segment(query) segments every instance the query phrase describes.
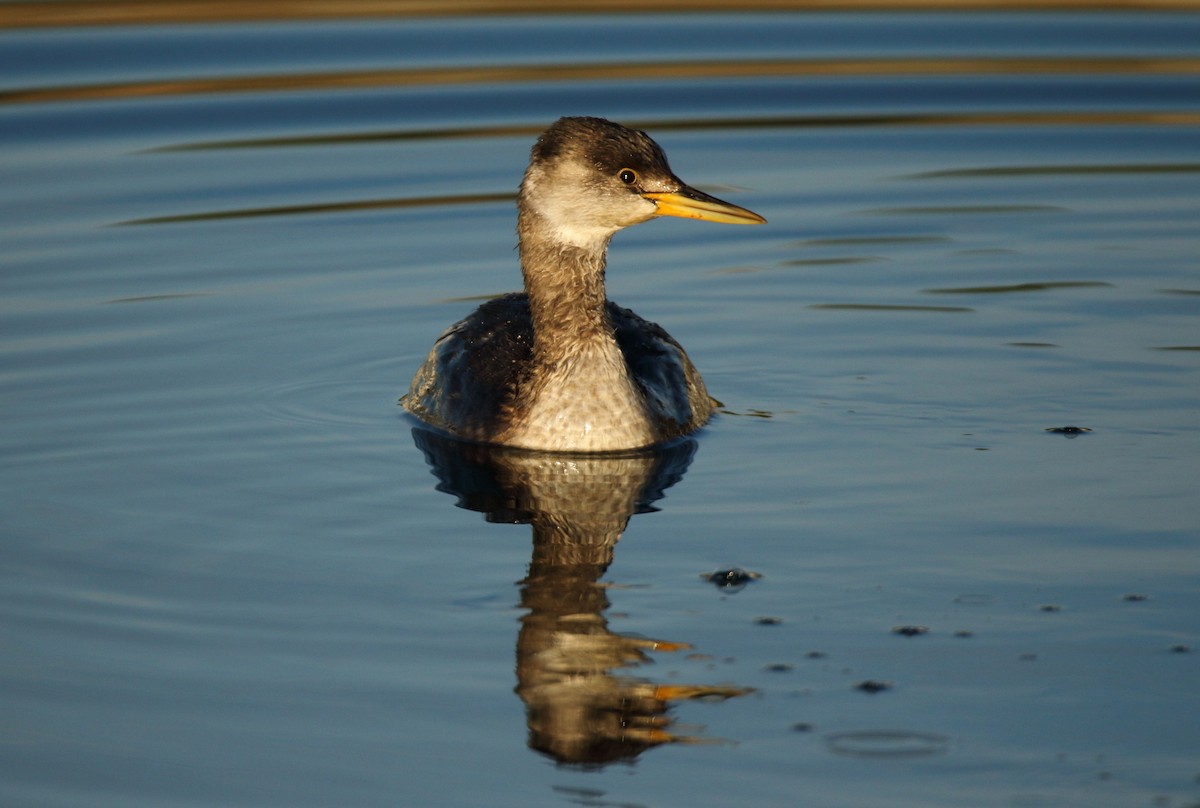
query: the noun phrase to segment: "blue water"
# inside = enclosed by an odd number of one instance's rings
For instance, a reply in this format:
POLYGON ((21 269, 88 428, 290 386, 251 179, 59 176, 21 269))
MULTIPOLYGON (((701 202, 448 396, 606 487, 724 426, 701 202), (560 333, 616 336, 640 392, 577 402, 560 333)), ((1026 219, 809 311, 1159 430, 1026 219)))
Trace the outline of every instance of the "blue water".
POLYGON ((0 804, 18 806, 455 805, 1186 806, 1200 802, 1200 515, 1195 482, 1200 443, 1200 15, 1090 14, 732 14, 519 16, 0 28, 0 469, 0 804), (512 198, 536 133, 562 114, 597 114, 649 130, 683 179, 768 217, 758 229, 661 220, 618 234, 609 257, 610 297, 665 326, 686 348, 725 410, 697 439, 668 453, 601 461, 483 453, 424 440, 395 404, 435 336, 484 298, 518 286, 512 198), (700 576, 736 566, 763 577, 723 591, 700 576))

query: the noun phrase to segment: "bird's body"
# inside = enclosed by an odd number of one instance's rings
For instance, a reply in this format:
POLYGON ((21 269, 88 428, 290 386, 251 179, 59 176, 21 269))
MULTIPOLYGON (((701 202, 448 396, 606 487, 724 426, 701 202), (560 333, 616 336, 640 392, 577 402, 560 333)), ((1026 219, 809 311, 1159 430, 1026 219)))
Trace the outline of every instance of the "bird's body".
POLYGON ((597 118, 563 118, 550 128, 534 147, 518 201, 518 229, 525 293, 508 295, 486 303, 440 336, 402 401, 408 411, 434 427, 469 440, 547 451, 615 451, 655 445, 692 432, 709 420, 714 405, 701 378, 682 348, 663 329, 606 300, 604 282, 607 242, 617 230, 661 214, 739 223, 760 223, 762 217, 691 189, 672 174, 661 150, 648 136, 597 118))
POLYGON ((703 381, 681 347, 663 329, 610 302, 606 306, 604 327, 591 337, 557 345, 561 357, 535 360, 533 328, 528 295, 517 292, 488 302, 444 333, 415 378, 404 406, 423 420, 470 440, 548 450, 601 451, 652 445, 689 433, 706 423, 713 407, 703 381))

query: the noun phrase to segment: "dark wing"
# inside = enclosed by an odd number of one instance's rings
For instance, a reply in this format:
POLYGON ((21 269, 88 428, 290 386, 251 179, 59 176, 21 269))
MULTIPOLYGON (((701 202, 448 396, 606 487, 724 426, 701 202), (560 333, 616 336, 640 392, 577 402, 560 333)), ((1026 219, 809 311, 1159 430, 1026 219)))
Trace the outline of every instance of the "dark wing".
POLYGON ((713 411, 713 402, 700 375, 680 345, 661 327, 610 301, 608 307, 616 338, 632 377, 644 396, 647 407, 667 439, 692 432, 708 421, 713 411))
POLYGON ((472 440, 488 441, 505 426, 521 380, 526 374, 532 355, 532 327, 527 296, 522 293, 514 293, 487 302, 461 321, 450 327, 436 342, 423 365, 414 377, 408 394, 401 399, 402 405, 415 416, 435 427, 472 440))

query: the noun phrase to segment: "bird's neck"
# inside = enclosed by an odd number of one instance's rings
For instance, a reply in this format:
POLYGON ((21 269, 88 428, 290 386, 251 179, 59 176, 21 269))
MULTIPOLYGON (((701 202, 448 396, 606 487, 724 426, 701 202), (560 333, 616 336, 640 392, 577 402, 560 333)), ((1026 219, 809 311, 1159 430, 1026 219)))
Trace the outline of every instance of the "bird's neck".
POLYGON ((594 340, 612 341, 612 330, 608 315, 605 282, 605 262, 609 236, 603 235, 577 243, 567 243, 534 214, 520 217, 520 251, 525 290, 529 299, 534 335, 534 353, 546 357, 555 357, 594 340))

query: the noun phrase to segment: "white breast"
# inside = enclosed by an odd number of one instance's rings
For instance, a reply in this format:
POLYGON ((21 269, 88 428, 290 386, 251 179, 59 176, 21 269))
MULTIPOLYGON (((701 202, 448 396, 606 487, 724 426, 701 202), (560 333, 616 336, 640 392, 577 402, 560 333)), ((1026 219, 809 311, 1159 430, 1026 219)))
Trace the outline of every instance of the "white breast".
POLYGON ((507 444, 532 449, 554 451, 610 451, 650 445, 658 441, 639 390, 630 378, 623 358, 615 343, 596 342, 545 371, 532 386, 526 410, 517 418, 502 441, 507 444))

